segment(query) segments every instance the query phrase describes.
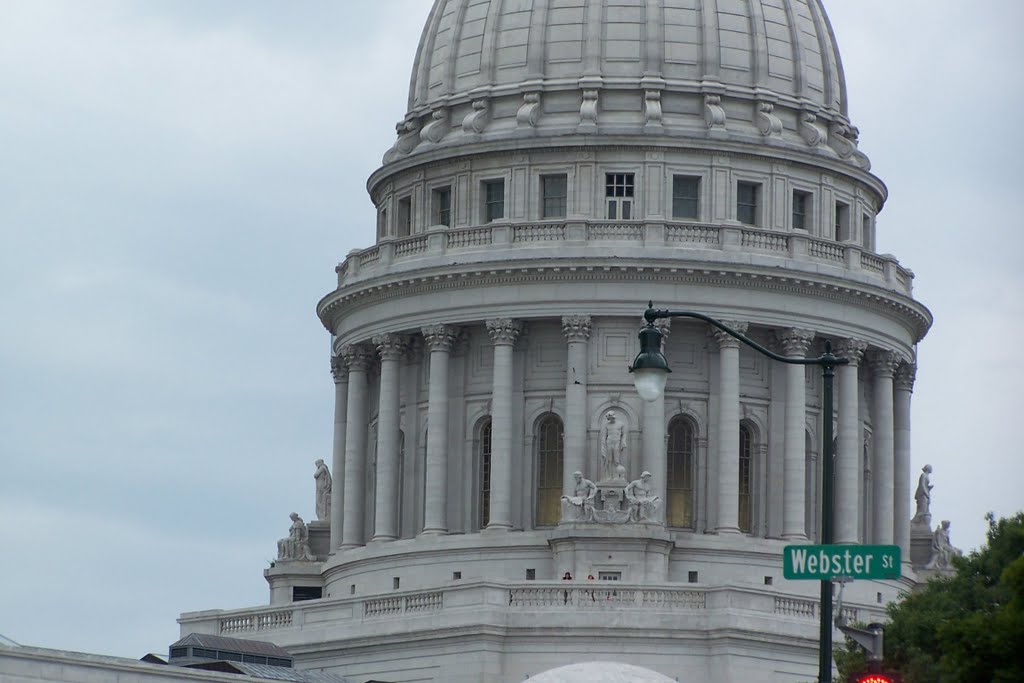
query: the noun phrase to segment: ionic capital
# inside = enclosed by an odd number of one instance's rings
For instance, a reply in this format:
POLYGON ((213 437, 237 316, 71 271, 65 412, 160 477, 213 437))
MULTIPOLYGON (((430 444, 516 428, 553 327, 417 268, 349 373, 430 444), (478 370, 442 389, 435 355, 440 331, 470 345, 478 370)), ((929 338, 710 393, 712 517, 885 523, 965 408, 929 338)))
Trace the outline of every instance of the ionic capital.
POLYGON ((459 331, 457 328, 442 324, 435 324, 422 327, 421 331, 427 347, 430 352, 437 351, 450 352, 452 349, 459 331))
POLYGON ((489 335, 494 345, 514 345, 521 333, 523 328, 521 321, 516 320, 509 318, 495 318, 486 321, 486 327, 489 335))
POLYGON ((407 348, 406 340, 401 335, 390 333, 373 336, 372 340, 382 361, 395 361, 400 360, 407 348))
POLYGON ((585 342, 589 339, 592 329, 591 316, 581 315, 562 316, 562 329, 568 342, 585 342))
MULTIPOLYGON (((740 341, 731 335, 716 327, 712 326, 709 330, 710 334, 718 344, 720 349, 735 348, 739 347, 740 341)), ((745 334, 748 328, 748 322, 726 320, 720 320, 723 324, 741 334, 745 334)))
POLYGON ((375 359, 372 350, 365 345, 361 344, 346 345, 342 350, 340 354, 349 371, 366 372, 370 367, 375 359))
POLYGON ((915 383, 917 366, 913 362, 902 361, 897 368, 895 375, 894 382, 895 388, 903 391, 912 392, 915 383))
POLYGON ((792 357, 804 358, 815 336, 815 331, 793 327, 774 331, 776 340, 784 355, 792 357))
POLYGON ((874 376, 880 378, 892 378, 901 359, 896 353, 886 350, 881 350, 868 353, 868 362, 874 376))
POLYGON ((348 369, 342 356, 338 355, 333 355, 330 359, 330 368, 335 384, 340 384, 347 381, 348 369))
POLYGON ((858 365, 862 359, 867 348, 867 342, 858 339, 850 338, 845 338, 838 342, 836 350, 838 356, 849 359, 851 365, 858 365))

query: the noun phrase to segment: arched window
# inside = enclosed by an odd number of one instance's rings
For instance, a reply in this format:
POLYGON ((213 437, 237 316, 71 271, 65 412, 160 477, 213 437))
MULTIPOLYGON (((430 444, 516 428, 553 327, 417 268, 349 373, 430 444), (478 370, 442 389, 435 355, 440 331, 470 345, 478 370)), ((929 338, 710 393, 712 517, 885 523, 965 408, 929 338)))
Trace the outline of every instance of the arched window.
POLYGON ((691 420, 682 416, 677 416, 670 423, 668 429, 667 462, 667 522, 670 527, 693 528, 694 490, 695 430, 691 420))
POLYGON ((549 413, 538 421, 536 429, 537 459, 537 499, 536 526, 551 526, 557 524, 560 518, 560 501, 562 493, 563 447, 563 423, 559 417, 549 413))
POLYGON ((740 425, 739 438, 740 445, 739 454, 739 487, 738 524, 741 531, 745 533, 750 533, 752 525, 752 463, 753 437, 751 428, 746 425, 740 425))
POLYGON ((479 428, 479 459, 478 464, 479 478, 479 508, 478 512, 479 528, 485 528, 489 522, 489 510, 491 487, 490 481, 491 467, 492 422, 488 417, 479 428))

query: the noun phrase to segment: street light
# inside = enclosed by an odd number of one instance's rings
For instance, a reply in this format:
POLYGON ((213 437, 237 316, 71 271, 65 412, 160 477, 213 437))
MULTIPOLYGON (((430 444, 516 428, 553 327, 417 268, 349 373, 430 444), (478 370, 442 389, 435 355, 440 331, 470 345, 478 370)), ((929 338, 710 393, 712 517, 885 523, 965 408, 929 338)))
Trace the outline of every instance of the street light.
MULTIPOLYGON (((629 370, 634 376, 634 382, 638 393, 645 401, 654 402, 663 396, 670 368, 662 350, 662 334, 654 324, 657 319, 688 318, 701 320, 728 334, 763 355, 783 363, 799 365, 816 365, 822 368, 823 385, 822 418, 823 456, 823 477, 821 511, 822 526, 821 543, 829 546, 833 541, 833 415, 835 366, 848 364, 850 360, 832 355, 831 343, 826 340, 824 354, 816 358, 791 358, 775 353, 712 317, 697 312, 660 310, 653 309, 653 302, 649 302, 644 318, 647 323, 639 335, 641 349, 629 370)), ((819 658, 819 683, 830 683, 832 667, 832 600, 831 581, 821 581, 820 647, 819 658)))

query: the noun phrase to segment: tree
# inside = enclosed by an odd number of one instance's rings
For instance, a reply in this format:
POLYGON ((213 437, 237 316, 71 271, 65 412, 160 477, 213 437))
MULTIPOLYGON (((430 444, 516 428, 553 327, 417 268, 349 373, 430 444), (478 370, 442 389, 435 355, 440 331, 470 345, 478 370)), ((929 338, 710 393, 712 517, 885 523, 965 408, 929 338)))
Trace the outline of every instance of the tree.
MULTIPOLYGON (((1024 679, 1024 511, 996 521, 992 512, 986 516, 989 526, 986 546, 963 558, 954 558, 956 574, 949 577, 933 578, 927 585, 888 607, 889 622, 885 630, 885 668, 900 673, 903 683, 1021 683, 1024 679)), ((864 658, 851 650, 857 647, 848 642, 846 648, 837 650, 836 658, 841 682, 863 665, 864 658)))

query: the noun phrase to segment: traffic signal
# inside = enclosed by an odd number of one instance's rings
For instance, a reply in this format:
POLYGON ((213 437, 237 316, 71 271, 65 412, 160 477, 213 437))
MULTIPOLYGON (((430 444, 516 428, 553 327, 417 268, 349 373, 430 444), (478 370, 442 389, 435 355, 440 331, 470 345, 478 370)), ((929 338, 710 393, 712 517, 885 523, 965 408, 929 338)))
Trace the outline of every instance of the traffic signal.
POLYGON ((854 683, 896 683, 895 679, 887 675, 878 673, 865 673, 854 677, 853 680, 854 683))

